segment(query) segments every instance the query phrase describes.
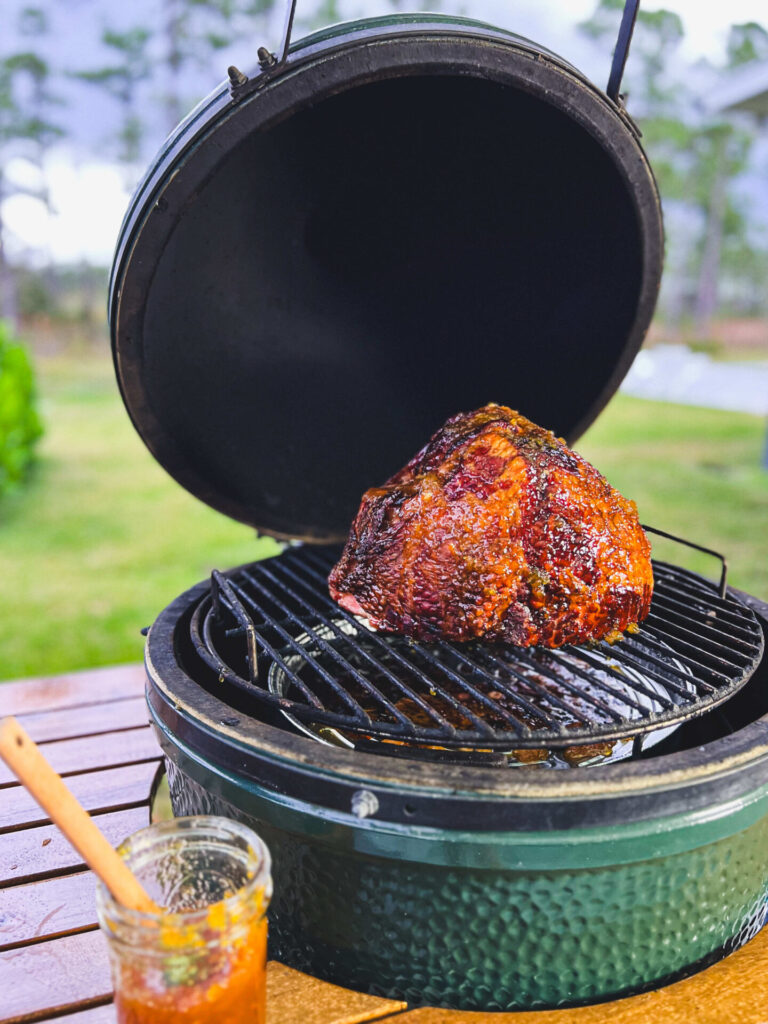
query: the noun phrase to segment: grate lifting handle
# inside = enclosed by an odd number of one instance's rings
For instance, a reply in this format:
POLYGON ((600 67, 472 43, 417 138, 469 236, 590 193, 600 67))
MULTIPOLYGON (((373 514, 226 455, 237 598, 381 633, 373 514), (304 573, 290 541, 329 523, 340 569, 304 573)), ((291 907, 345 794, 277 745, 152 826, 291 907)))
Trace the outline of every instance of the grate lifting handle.
POLYGON ((714 557, 720 561, 721 565, 721 570, 718 588, 720 598, 724 600, 727 595, 727 562, 725 557, 721 554, 711 549, 707 548, 675 535, 643 524, 641 523, 643 530, 673 541, 714 557))
POLYGON ((222 594, 226 600, 227 606, 239 623, 246 635, 248 653, 247 657, 251 683, 257 683, 258 675, 258 651, 256 639, 256 632, 254 624, 238 598, 229 580, 219 570, 214 570, 211 574, 211 586, 210 590, 214 615, 217 621, 222 622, 222 594))

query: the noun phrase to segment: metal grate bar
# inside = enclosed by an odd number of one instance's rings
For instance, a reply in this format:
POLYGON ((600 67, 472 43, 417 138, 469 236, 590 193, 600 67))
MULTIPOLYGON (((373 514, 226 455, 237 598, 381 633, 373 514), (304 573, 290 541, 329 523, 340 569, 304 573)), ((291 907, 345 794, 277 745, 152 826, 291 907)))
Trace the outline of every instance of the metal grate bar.
POLYGON ((740 624, 742 620, 749 620, 748 611, 745 606, 737 605, 732 596, 723 598, 719 597, 714 589, 713 585, 690 574, 685 574, 683 570, 665 566, 659 574, 662 578, 672 581, 677 590, 681 593, 686 593, 695 598, 705 599, 710 608, 714 609, 725 615, 735 624, 740 624))
MULTIPOLYGON (((358 722, 370 724, 371 720, 369 716, 359 704, 335 679, 318 661, 312 661, 311 666, 336 695, 349 707, 358 722)), ((272 620, 271 626, 295 653, 305 658, 306 652, 278 621, 272 620)), ((292 671, 289 670, 292 682, 305 694, 312 693, 315 698, 313 706, 324 711, 327 710, 324 704, 311 689, 303 684, 292 671)), ((271 656, 278 654, 272 646, 267 644, 263 637, 259 636, 262 646, 266 646, 271 656)), ((261 615, 265 615, 264 609, 253 599, 250 605, 261 615)), ((206 640, 210 638, 210 619, 206 624, 207 633, 206 640)), ((286 670, 286 664, 281 656, 282 668, 286 670)), ((237 584, 233 584, 233 589, 241 590, 237 584)), ((252 683, 257 686, 255 678, 252 683)))
MULTIPOLYGON (((436 670, 449 674, 462 690, 480 701, 493 712, 498 714, 507 721, 514 721, 514 716, 486 694, 470 683, 465 676, 461 675, 449 666, 431 650, 422 645, 419 651, 420 656, 436 670)), ((495 689, 502 691, 514 701, 521 711, 525 711, 537 718, 548 728, 557 728, 557 722, 540 707, 527 700, 519 694, 502 684, 501 681, 492 677, 471 662, 462 651, 454 648, 449 653, 456 659, 484 677, 495 689)))
MULTIPOLYGON (((502 665, 514 678, 540 695, 541 699, 558 707, 585 723, 591 720, 534 680, 517 670, 514 666, 502 661, 502 665)), ((492 674, 490 667, 486 669, 479 665, 476 659, 468 656, 462 651, 454 651, 457 655, 472 671, 481 671, 490 684, 514 698, 525 700, 504 684, 501 680, 492 674)), ((500 668, 499 659, 492 656, 481 648, 477 648, 472 651, 477 656, 488 655, 488 660, 494 662, 497 668, 500 668)), ((563 724, 547 715, 549 727, 561 728, 563 724)), ((537 706, 528 700, 524 702, 536 711, 537 706)))
MULTIPOLYGON (((349 663, 345 657, 341 654, 310 626, 303 622, 277 597, 267 591, 266 595, 283 611, 287 619, 306 632, 323 652, 350 674, 358 685, 376 699, 388 713, 410 730, 412 726, 410 719, 392 704, 383 694, 349 663)), ((254 575, 244 572, 243 577, 264 594, 265 590, 254 575)), ((236 589, 245 602, 252 606, 256 607, 250 595, 236 585, 236 589)), ((444 726, 448 723, 425 704, 424 710, 431 713, 440 726, 444 726)), ((308 667, 316 667, 314 662, 307 656, 307 649, 297 645, 308 667)), ((335 631, 341 639, 344 635, 329 622, 326 626, 335 631)))
POLYGON ((645 623, 653 624, 655 636, 664 637, 676 643, 685 644, 699 658, 705 655, 701 647, 701 642, 707 642, 712 660, 718 664, 722 664, 735 668, 741 668, 749 659, 720 642, 712 640, 703 635, 701 631, 691 629, 673 622, 665 623, 663 619, 651 611, 645 623), (688 642, 685 638, 692 638, 688 642))
MULTIPOLYGON (((721 598, 725 598, 727 594, 727 573, 728 571, 727 562, 724 556, 718 552, 686 539, 648 525, 641 524, 644 530, 680 544, 689 548, 712 556, 718 560, 720 564, 721 570, 719 583, 717 587, 717 592, 721 598)), ((665 565, 668 563, 656 563, 661 565, 665 565)), ((671 569, 675 566, 669 566, 671 569)))
MULTIPOLYGON (((505 668, 524 685, 529 687, 545 701, 554 705, 571 716, 585 723, 594 722, 594 716, 590 717, 564 700, 541 683, 522 672, 506 662, 502 657, 498 656, 505 668)), ((577 687, 563 679, 559 679, 555 672, 547 672, 538 667, 531 669, 538 675, 546 676, 563 689, 567 690, 596 709, 603 712, 616 721, 620 721, 622 716, 601 701, 584 692, 579 692, 577 687)), ((483 658, 486 654, 481 648, 474 652, 477 657, 483 658)))
MULTIPOLYGON (((579 647, 578 651, 581 658, 595 669, 604 671, 623 683, 627 681, 626 673, 622 669, 622 664, 617 658, 605 662, 592 656, 589 651, 579 647)), ((675 702, 659 694, 651 687, 633 680, 633 688, 638 692, 648 697, 653 701, 659 703, 669 711, 677 706, 675 702)), ((625 659, 628 664, 635 668, 641 667, 642 674, 647 677, 655 678, 652 673, 648 671, 646 665, 629 659, 625 659)))
MULTIPOLYGON (((212 617, 206 615, 203 619, 202 634, 204 644, 196 643, 195 645, 200 653, 205 657, 211 667, 219 674, 220 678, 224 677, 238 683, 239 678, 222 659, 214 654, 216 647, 212 637, 212 617)), ((258 643, 271 658, 286 672, 291 672, 280 655, 264 638, 258 637, 258 643)), ((301 684, 300 689, 311 705, 318 710, 323 710, 323 706, 312 690, 301 684)), ((192 630, 193 640, 196 639, 196 619, 193 617, 192 630)), ((250 680, 249 684, 252 688, 256 685, 254 680, 250 680)))
MULTIPOLYGON (((616 721, 621 721, 624 717, 614 708, 601 699, 590 694, 582 688, 560 676, 547 665, 535 661, 524 648, 515 654, 522 660, 530 664, 534 671, 538 671, 552 679, 556 684, 565 688, 580 700, 586 700, 594 706, 616 721)), ((575 658, 567 661, 560 657, 552 659, 567 666, 568 671, 577 675, 592 686, 597 686, 627 706, 643 712, 643 705, 630 697, 580 668, 575 658)))
MULTIPOLYGON (((570 647, 566 652, 558 650, 547 651, 547 655, 559 664, 565 666, 567 670, 592 685, 597 686, 613 698, 620 700, 625 705, 642 713, 646 710, 645 706, 618 688, 612 686, 606 681, 600 678, 598 673, 592 673, 588 670, 591 664, 595 667, 599 666, 599 662, 593 663, 586 662, 583 651, 570 647), (584 668, 576 662, 576 656, 584 661, 588 667, 584 668), (573 662, 566 659, 565 653, 575 656, 573 662)), ((521 656, 529 658, 533 656, 527 651, 523 651, 521 656)), ((615 677, 624 682, 624 676, 615 672, 615 677)), ((611 674, 606 665, 603 670, 607 674, 611 674)))
MULTIPOLYGON (((405 685, 399 677, 361 645, 355 645, 354 652, 383 675, 405 696, 410 696, 431 717, 443 728, 453 728, 449 722, 423 698, 405 685)), ((321 616, 313 606, 283 582, 277 579, 260 565, 259 570, 319 620, 319 624, 329 629, 342 641, 349 641, 350 637, 344 634, 335 622, 331 619, 321 616)), ((369 681, 342 658, 345 667, 352 673, 360 685, 372 691, 393 716, 410 726, 410 720, 369 681)), ((254 576, 246 572, 243 576, 255 585, 259 586, 254 576)), ((354 625, 357 634, 361 628, 352 619, 350 624, 354 625)), ((331 651, 335 657, 337 652, 331 647, 331 651)), ((288 572, 288 576, 296 578, 293 573, 288 572)), ((329 605, 333 603, 328 599, 329 605)), ((286 610, 285 605, 280 606, 286 610)))
MULTIPOLYGON (((647 660, 677 678, 687 681, 690 677, 688 673, 665 663, 664 657, 668 652, 668 648, 653 637, 647 632, 641 632, 632 637, 632 641, 625 644, 624 651, 629 652, 638 647, 642 648, 641 655, 647 660)), ((699 685, 713 687, 709 680, 714 679, 723 684, 727 684, 728 676, 719 672, 689 656, 686 660, 686 664, 689 669, 695 668, 700 671, 693 676, 698 680, 699 685)), ((686 688, 675 684, 671 679, 666 679, 665 685, 679 693, 683 693, 686 688)), ((674 651, 680 657, 684 657, 684 652, 679 647, 691 647, 675 639, 674 651)))
POLYGON ((419 746, 487 750, 527 748, 555 749, 631 737, 675 723, 721 703, 745 682, 762 654, 762 632, 752 612, 731 595, 722 600, 712 586, 687 571, 654 562, 656 585, 651 614, 641 629, 614 646, 538 651, 477 642, 459 644, 436 640, 422 644, 365 628, 357 618, 335 604, 327 593, 327 575, 336 552, 296 547, 275 558, 231 573, 211 598, 204 598, 192 616, 193 644, 220 679, 314 727, 329 724, 349 737, 358 734, 368 743, 390 738, 417 752, 419 746), (266 658, 255 672, 256 650, 266 658))
MULTIPOLYGON (((413 674, 426 689, 437 694, 486 736, 491 736, 495 733, 481 718, 473 713, 431 677, 397 651, 381 637, 377 634, 366 630, 364 634, 366 642, 370 639, 401 665, 407 671, 413 674)), ((303 584, 311 591, 315 599, 328 606, 337 614, 354 627, 357 633, 361 634, 363 629, 354 617, 342 609, 323 592, 319 592, 306 583, 303 584)), ((398 679, 398 686, 409 699, 417 699, 417 703, 423 703, 414 690, 398 679)), ((326 586, 326 580, 315 573, 311 573, 326 586)), ((450 723, 446 723, 452 733, 456 731, 450 723)), ((329 625, 328 619, 322 617, 323 623, 329 625)), ((303 582, 294 575, 293 578, 298 582, 303 582)), ((316 610, 315 614, 320 615, 316 610)), ((280 567, 285 570, 285 566, 280 567)))
MULTIPOLYGON (((668 691, 681 699, 669 702, 675 707, 679 707, 681 703, 691 703, 691 691, 684 686, 680 685, 666 674, 674 672, 680 678, 687 680, 690 686, 695 689, 697 697, 705 696, 715 691, 715 687, 704 681, 693 676, 688 676, 683 672, 644 651, 634 657, 625 650, 623 660, 627 664, 639 671, 649 679, 659 682, 668 691), (649 668, 649 663, 660 665, 664 671, 659 673, 654 669, 649 668)), ((654 701, 665 703, 659 696, 653 696, 654 701)))
MULTIPOLYGON (((417 665, 381 637, 359 625, 354 616, 345 611, 324 594, 312 590, 315 599, 319 598, 333 608, 335 613, 343 613, 344 620, 354 627, 358 636, 364 637, 367 644, 371 639, 385 651, 389 657, 393 657, 402 668, 414 676, 430 693, 438 696, 452 707, 459 714, 487 736, 494 736, 494 731, 481 718, 463 705, 451 692, 443 687, 431 676, 426 673, 417 665)), ((416 691, 399 681, 399 685, 403 693, 410 699, 414 698, 416 691)), ((462 735, 461 730, 456 730, 454 726, 446 722, 457 735, 462 735)), ((309 590, 309 584, 305 584, 309 590)))
MULTIPOLYGON (((703 642, 718 642, 722 639, 729 648, 733 643, 734 638, 740 638, 748 641, 752 635, 750 630, 740 625, 729 624, 730 632, 727 628, 722 628, 716 618, 707 616, 695 624, 703 642)), ((690 617, 685 614, 687 606, 666 594, 660 593, 654 595, 654 607, 658 609, 661 618, 669 622, 690 624, 690 617)))
MULTIPOLYGON (((519 723, 512 717, 491 698, 470 684, 467 680, 437 658, 427 645, 412 645, 420 660, 446 674, 460 689, 479 700, 490 710, 506 719, 513 729, 518 725, 522 736, 530 731, 524 723, 519 723)), ((412 660, 400 652, 398 655, 402 664, 421 676, 429 688, 435 688, 434 677, 426 672, 412 660)), ((527 710, 550 727, 555 724, 544 712, 512 692, 511 695, 522 708, 527 710)), ((464 704, 451 695, 446 695, 457 709, 462 711, 466 717, 479 718, 468 710, 464 704)), ((365 630, 366 639, 373 637, 390 651, 389 643, 382 635, 365 630)), ((339 606, 321 592, 318 596, 337 611, 339 606)), ((327 584, 325 577, 310 570, 313 577, 325 588, 327 584)), ((487 735, 492 736, 496 732, 490 728, 487 735)), ((459 652, 453 651, 456 656, 460 657, 459 652)), ((351 616, 353 622, 358 622, 351 616)))

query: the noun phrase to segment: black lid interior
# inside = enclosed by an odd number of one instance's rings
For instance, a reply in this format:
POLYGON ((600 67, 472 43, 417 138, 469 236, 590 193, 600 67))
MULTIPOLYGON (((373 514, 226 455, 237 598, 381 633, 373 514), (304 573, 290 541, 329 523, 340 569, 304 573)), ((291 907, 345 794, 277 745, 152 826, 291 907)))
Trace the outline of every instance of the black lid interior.
POLYGON ((268 532, 328 540, 344 536, 364 489, 381 483, 409 459, 449 415, 493 401, 509 405, 572 441, 603 407, 640 343, 651 310, 640 310, 646 241, 626 169, 572 116, 529 91, 474 77, 423 74, 372 82, 304 107, 269 129, 247 133, 182 207, 158 259, 145 297, 140 354, 141 401, 122 383, 134 421, 161 462, 192 491, 211 504, 268 532), (171 442, 172 458, 142 422, 148 408, 171 442))

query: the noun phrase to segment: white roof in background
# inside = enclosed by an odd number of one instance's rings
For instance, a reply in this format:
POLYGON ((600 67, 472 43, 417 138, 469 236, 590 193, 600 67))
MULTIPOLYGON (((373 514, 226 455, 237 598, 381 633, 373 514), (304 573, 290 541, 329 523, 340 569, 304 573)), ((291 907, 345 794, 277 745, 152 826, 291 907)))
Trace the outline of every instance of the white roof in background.
POLYGON ((728 76, 723 76, 718 88, 707 97, 707 107, 714 112, 737 111, 749 112, 759 117, 768 117, 768 62, 755 62, 732 70, 728 76))

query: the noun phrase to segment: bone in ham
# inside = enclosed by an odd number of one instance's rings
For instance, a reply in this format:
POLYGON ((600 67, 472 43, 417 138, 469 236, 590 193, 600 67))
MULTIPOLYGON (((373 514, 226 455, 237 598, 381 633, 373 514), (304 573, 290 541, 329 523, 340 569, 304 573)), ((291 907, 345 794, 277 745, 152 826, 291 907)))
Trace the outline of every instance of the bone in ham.
POLYGON ((365 492, 341 558, 329 577, 330 594, 346 610, 365 617, 371 627, 419 639, 486 640, 523 646, 540 645, 549 647, 612 639, 648 615, 653 587, 650 546, 639 522, 636 506, 608 484, 601 474, 557 437, 505 406, 490 404, 481 409, 452 416, 412 460, 383 486, 365 492))

